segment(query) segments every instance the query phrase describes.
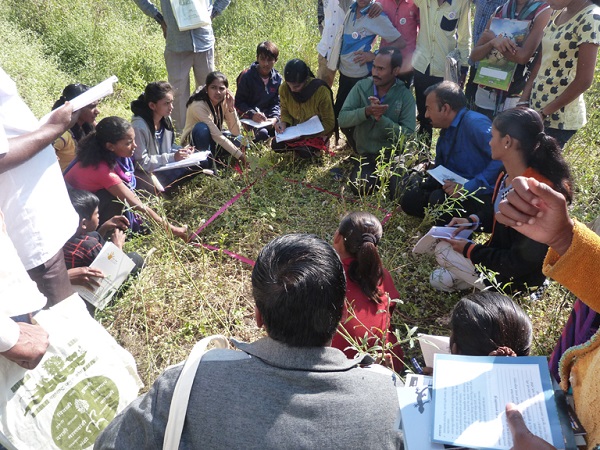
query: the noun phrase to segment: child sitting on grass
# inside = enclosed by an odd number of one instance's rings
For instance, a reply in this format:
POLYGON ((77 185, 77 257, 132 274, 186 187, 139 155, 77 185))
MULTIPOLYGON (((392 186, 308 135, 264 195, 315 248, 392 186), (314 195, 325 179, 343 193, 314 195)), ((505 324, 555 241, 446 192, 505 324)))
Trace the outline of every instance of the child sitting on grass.
MULTIPOLYGON (((93 289, 99 285, 97 278, 103 278, 104 274, 98 269, 89 267, 100 252, 106 242, 105 237, 121 250, 126 239, 124 232, 129 226, 129 220, 124 216, 114 216, 99 227, 99 200, 97 196, 87 191, 69 188, 68 192, 73 206, 80 218, 80 224, 75 234, 66 243, 63 248, 64 255, 71 283, 93 289)), ((127 253, 136 265, 134 272, 140 269, 143 264, 143 258, 135 252, 127 253)))
POLYGON ((135 226, 138 218, 136 213, 144 214, 150 220, 165 227, 167 231, 187 242, 188 236, 187 227, 177 226, 170 223, 150 207, 144 204, 134 191, 135 185, 134 167, 131 158, 136 147, 135 140, 135 132, 131 124, 122 118, 113 116, 102 119, 96 126, 96 130, 84 138, 79 144, 77 152, 77 162, 64 175, 66 183, 72 187, 92 192, 100 198, 99 210, 101 224, 116 215, 129 214, 128 220, 133 231, 137 231, 135 226))
POLYGON ((351 359, 357 354, 357 346, 363 351, 377 345, 392 344, 391 353, 384 353, 385 364, 391 364, 397 373, 403 370, 403 353, 392 330, 391 317, 396 304, 392 301, 399 298, 399 294, 388 271, 383 266, 377 248, 382 235, 382 225, 376 217, 367 212, 353 212, 343 218, 334 236, 333 246, 341 259, 347 279, 346 298, 342 319, 331 345, 343 351, 351 359), (366 342, 362 345, 366 335, 366 342))
POLYGON ((264 41, 259 44, 256 51, 257 60, 247 69, 240 73, 237 79, 237 88, 235 96, 235 106, 240 117, 244 119, 250 119, 259 123, 270 121, 272 125, 262 128, 254 129, 255 142, 267 140, 275 135, 273 126, 279 119, 280 111, 279 88, 282 82, 282 78, 278 71, 273 68, 278 59, 279 50, 275 44, 269 41, 264 41))
POLYGON ((207 76, 205 85, 191 96, 186 105, 187 109, 185 126, 180 141, 192 145, 199 151, 210 150, 216 162, 220 165, 227 166, 230 156, 244 165, 246 164, 245 141, 241 133, 241 125, 235 109, 234 97, 228 87, 229 83, 227 78, 222 72, 214 71, 207 76))
MULTIPOLYGON (((151 192, 156 192, 155 188, 168 190, 187 181, 203 170, 200 164, 189 167, 181 167, 155 172, 154 176, 159 182, 160 186, 154 184, 152 174, 155 170, 159 169, 167 164, 184 160, 193 154, 195 149, 191 147, 181 147, 175 144, 175 134, 170 115, 173 109, 173 88, 169 83, 162 81, 149 83, 142 94, 135 100, 131 102, 131 110, 134 114, 131 124, 135 131, 135 138, 136 148, 134 152, 135 168, 135 176, 142 182, 140 187, 151 192)), ((210 164, 205 160, 204 165, 208 168, 210 164)))

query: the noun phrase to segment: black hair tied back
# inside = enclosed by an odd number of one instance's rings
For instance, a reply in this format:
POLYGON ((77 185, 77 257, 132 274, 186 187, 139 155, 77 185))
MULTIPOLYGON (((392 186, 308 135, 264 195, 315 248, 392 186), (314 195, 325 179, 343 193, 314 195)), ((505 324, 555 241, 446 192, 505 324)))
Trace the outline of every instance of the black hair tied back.
POLYGON ((368 233, 362 233, 362 242, 365 243, 372 243, 373 245, 377 245, 377 239, 375 235, 367 232, 368 233))

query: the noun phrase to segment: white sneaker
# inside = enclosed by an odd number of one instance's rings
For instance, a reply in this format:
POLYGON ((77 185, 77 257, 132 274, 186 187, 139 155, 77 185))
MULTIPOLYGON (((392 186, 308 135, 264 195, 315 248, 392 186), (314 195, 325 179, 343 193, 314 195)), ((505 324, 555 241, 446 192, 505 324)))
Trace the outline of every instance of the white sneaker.
POLYGON ((445 292, 455 292, 464 290, 468 289, 472 287, 470 284, 463 280, 458 279, 453 276, 451 272, 444 268, 438 268, 431 273, 429 281, 432 287, 437 290, 445 292))

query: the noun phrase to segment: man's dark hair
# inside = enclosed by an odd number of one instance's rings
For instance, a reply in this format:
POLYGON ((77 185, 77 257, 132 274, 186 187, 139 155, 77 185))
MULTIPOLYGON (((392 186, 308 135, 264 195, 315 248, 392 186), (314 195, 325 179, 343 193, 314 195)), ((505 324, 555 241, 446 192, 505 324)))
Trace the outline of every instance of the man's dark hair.
POLYGON ((339 258, 332 246, 314 235, 300 234, 290 234, 276 238, 264 247, 257 258, 252 274, 253 297, 263 320, 268 335, 273 339, 294 347, 316 347, 326 345, 332 338, 341 319, 344 305, 346 282, 343 267, 339 258))
POLYGON ((269 58, 273 58, 274 60, 278 60, 279 50, 277 46, 273 42, 265 41, 260 43, 257 47, 256 51, 257 59, 261 54, 269 58))
POLYGON ((75 210, 78 214, 81 220, 86 219, 90 220, 94 212, 99 205, 99 198, 93 193, 83 190, 68 187, 67 189, 70 200, 75 210))
POLYGON ((391 47, 383 47, 378 50, 379 55, 391 55, 391 66, 392 70, 398 67, 402 67, 403 60, 401 52, 397 48, 391 47))
POLYGON ((444 104, 448 104, 452 110, 457 112, 467 106, 467 100, 465 95, 459 85, 451 81, 443 81, 427 88, 424 92, 425 96, 427 96, 431 93, 435 93, 440 110, 444 104))

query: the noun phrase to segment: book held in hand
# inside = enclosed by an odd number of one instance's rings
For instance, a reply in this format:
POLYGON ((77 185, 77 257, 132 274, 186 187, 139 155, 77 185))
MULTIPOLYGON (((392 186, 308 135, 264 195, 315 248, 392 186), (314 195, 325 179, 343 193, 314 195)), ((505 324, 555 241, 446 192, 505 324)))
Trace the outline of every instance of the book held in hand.
MULTIPOLYGON (((482 59, 479 63, 476 75, 474 79, 474 83, 506 91, 509 89, 517 64, 518 63, 507 60, 498 50, 493 49, 486 58, 482 59)), ((497 18, 492 18, 490 29, 497 36, 503 35, 511 39, 520 48, 529 33, 530 21, 524 20, 497 18)))
POLYGON ((464 226, 440 226, 442 227, 433 226, 417 243, 413 249, 412 252, 416 254, 433 254, 436 246, 440 239, 446 238, 447 239, 462 239, 467 240, 474 231, 464 226), (461 229, 454 237, 453 234, 457 229, 461 229))
POLYGON ((434 408, 433 429, 433 442, 477 449, 510 449, 514 443, 506 420, 505 407, 507 403, 515 403, 522 414, 526 424, 530 431, 553 445, 558 449, 565 448, 550 375, 546 358, 536 356, 510 357, 469 356, 436 354, 434 362, 433 397, 434 408))
POLYGON ((73 286, 82 298, 101 310, 104 308, 134 268, 135 264, 124 252, 111 242, 106 242, 98 255, 90 265, 90 267, 101 270, 105 277, 98 280, 101 285, 91 290, 83 286, 73 286))

